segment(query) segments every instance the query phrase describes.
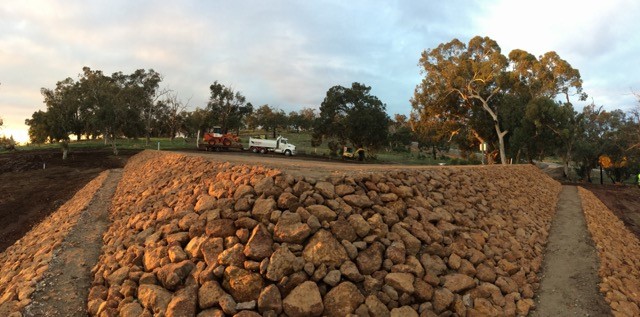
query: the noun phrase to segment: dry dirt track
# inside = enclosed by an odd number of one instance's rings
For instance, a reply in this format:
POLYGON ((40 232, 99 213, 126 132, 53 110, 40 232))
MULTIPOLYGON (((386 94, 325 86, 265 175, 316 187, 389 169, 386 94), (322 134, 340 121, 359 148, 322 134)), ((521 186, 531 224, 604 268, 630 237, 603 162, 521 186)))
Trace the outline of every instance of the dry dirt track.
MULTIPOLYGON (((286 170, 287 173, 294 175, 302 175, 318 179, 336 174, 348 173, 348 174, 390 170, 397 169, 407 170, 408 169, 421 169, 425 166, 382 164, 376 164, 334 161, 328 159, 323 161, 303 159, 296 157, 289 157, 279 154, 268 154, 264 155, 245 152, 190 152, 178 152, 185 155, 203 157, 218 162, 227 162, 239 164, 260 164, 268 167, 286 170)), ((434 166, 429 166, 429 168, 434 168, 434 166)))
POLYGON ((580 199, 575 186, 564 185, 560 196, 555 217, 552 224, 545 253, 542 274, 542 282, 538 297, 538 307, 530 316, 610 316, 610 309, 598 289, 599 278, 598 273, 599 263, 597 253, 586 225, 580 199))
POLYGON ((25 311, 25 316, 86 316, 87 298, 91 280, 90 270, 97 262, 102 244, 102 235, 110 224, 108 216, 112 198, 122 174, 122 169, 112 169, 101 189, 95 195, 87 209, 82 213, 78 222, 65 239, 51 264, 48 272, 43 280, 39 283, 33 296, 34 300, 25 311))

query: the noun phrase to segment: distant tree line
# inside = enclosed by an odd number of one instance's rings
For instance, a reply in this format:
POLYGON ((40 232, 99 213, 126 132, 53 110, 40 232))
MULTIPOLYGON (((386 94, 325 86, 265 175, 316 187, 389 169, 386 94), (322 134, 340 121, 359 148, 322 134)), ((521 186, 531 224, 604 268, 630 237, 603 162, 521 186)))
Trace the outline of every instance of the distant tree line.
POLYGON ((131 74, 115 73, 109 76, 85 66, 76 81, 70 78, 57 82, 55 88, 41 88, 46 110, 37 110, 27 122, 32 143, 60 142, 64 149, 68 144, 70 135, 89 138, 101 137, 117 151, 115 140, 119 138, 140 138, 185 136, 190 138, 219 125, 224 132, 238 133, 243 129, 263 129, 273 137, 285 131, 311 133, 313 146, 327 145, 333 155, 344 146, 364 147, 370 153, 382 150, 406 151, 411 142, 415 142, 435 159, 437 154, 455 147, 463 158, 473 159, 482 143, 487 145, 486 159, 490 163, 524 163, 556 156, 562 163, 568 178, 572 167, 579 177, 589 181, 592 169, 602 166, 613 181, 620 181, 640 171, 640 104, 630 113, 619 110, 608 111, 592 103, 580 111, 574 110, 573 101, 586 100, 587 94, 583 92, 581 74, 555 52, 548 52, 538 57, 518 48, 505 56, 496 42, 490 38, 477 36, 465 43, 455 39, 423 52, 419 61, 423 78, 414 90, 409 117, 397 113, 390 119, 384 103, 371 93, 371 87, 357 81, 346 87, 338 85, 329 88, 318 109, 306 108, 288 113, 269 105, 255 106, 240 92, 215 80, 209 87, 209 99, 206 105, 188 111, 189 101, 184 102, 171 90, 159 88, 163 77, 153 70, 140 69, 131 74))
MULTIPOLYGON (((263 129, 274 137, 282 131, 303 132, 319 131, 317 144, 320 145, 322 136, 339 138, 341 142, 349 141, 374 148, 385 142, 385 138, 376 138, 376 134, 386 137, 388 120, 381 102, 368 94, 369 87, 354 83, 358 90, 331 88, 327 95, 343 98, 324 102, 319 114, 312 107, 286 113, 280 109, 265 104, 255 108, 241 92, 216 81, 209 86, 209 100, 204 107, 197 107, 191 111, 187 110, 190 101, 184 102, 170 89, 161 89, 162 75, 152 69, 148 70, 140 69, 130 74, 116 72, 109 76, 100 71, 84 67, 77 80, 67 78, 56 83, 55 88, 41 88, 45 109, 36 111, 25 122, 29 127, 29 136, 32 143, 60 143, 66 156, 71 134, 78 140, 103 138, 105 143, 111 145, 117 155, 116 139, 121 138, 146 138, 147 142, 153 137, 167 137, 173 140, 178 134, 192 138, 217 126, 221 127, 224 133, 231 132, 238 134, 241 129, 263 129), (325 129, 327 110, 340 112, 340 116, 350 116, 349 132, 343 128, 334 131, 325 129), (367 117, 368 110, 375 111, 373 117, 367 117), (363 103, 355 99, 362 98, 368 99, 363 103), (375 133, 371 134, 371 128, 376 128, 375 133)), ((339 127, 338 122, 331 127, 339 127)))

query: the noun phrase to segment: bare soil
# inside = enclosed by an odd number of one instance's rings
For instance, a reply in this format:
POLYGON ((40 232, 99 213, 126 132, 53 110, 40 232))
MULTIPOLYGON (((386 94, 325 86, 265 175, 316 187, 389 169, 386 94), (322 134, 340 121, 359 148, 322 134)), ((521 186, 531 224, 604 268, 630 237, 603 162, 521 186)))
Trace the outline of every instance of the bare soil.
POLYGON ((87 301, 89 289, 91 285, 91 269, 98 260, 102 244, 102 236, 110 223, 109 218, 109 210, 114 193, 122 174, 122 169, 112 169, 103 185, 96 193, 87 209, 81 214, 77 224, 62 243, 42 281, 38 284, 36 290, 32 296, 33 301, 24 312, 26 316, 87 316, 87 301))
POLYGON ((559 198, 556 214, 551 227, 544 257, 541 286, 536 301, 538 307, 530 316, 607 316, 611 315, 609 308, 598 288, 600 280, 598 273, 599 264, 598 255, 586 225, 581 203, 576 187, 564 185, 559 198))
POLYGON ((283 170, 292 175, 309 177, 319 179, 335 174, 356 173, 362 173, 395 169, 418 169, 423 167, 418 165, 409 165, 391 164, 387 163, 381 164, 368 161, 363 162, 350 160, 331 159, 327 157, 315 156, 308 155, 288 157, 281 154, 276 154, 272 153, 266 154, 233 151, 225 152, 182 151, 181 151, 181 154, 203 157, 210 160, 220 162, 230 162, 238 164, 260 164, 269 167, 283 170))
POLYGON ((6 153, 0 154, 0 253, 20 238, 33 227, 62 205, 78 191, 101 172, 107 169, 123 167, 130 156, 134 155, 138 151, 121 151, 120 156, 113 156, 109 150, 79 150, 71 152, 67 160, 63 162, 60 150, 51 149, 35 151, 6 153))
POLYGON ((618 185, 607 184, 603 185, 595 184, 580 184, 580 186, 590 191, 600 200, 617 216, 623 221, 626 227, 640 239, 640 190, 637 186, 620 184, 618 185))

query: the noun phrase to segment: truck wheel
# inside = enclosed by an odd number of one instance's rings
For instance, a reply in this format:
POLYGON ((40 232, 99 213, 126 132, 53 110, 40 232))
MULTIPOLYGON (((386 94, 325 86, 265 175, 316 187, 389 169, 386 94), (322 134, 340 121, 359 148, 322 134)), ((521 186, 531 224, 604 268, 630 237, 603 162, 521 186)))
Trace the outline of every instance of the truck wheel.
POLYGON ((266 154, 267 152, 266 148, 261 148, 260 151, 261 154, 266 154))
POLYGON ((254 153, 258 153, 258 152, 257 148, 253 147, 250 147, 250 151, 254 153))
POLYGON ((284 154, 286 155, 284 156, 291 156, 292 154, 290 150, 286 150, 284 154))
POLYGON ((222 142, 223 145, 226 146, 230 146, 232 142, 230 139, 226 139, 226 137, 222 142))

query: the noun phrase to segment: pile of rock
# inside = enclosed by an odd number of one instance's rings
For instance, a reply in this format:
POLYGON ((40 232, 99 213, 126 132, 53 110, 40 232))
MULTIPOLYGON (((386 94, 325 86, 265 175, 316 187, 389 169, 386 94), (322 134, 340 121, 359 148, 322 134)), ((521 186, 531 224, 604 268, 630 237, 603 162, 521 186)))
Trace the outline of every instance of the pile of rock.
POLYGON ((37 283, 41 281, 53 257, 69 231, 74 227, 82 211, 86 209, 95 194, 101 187, 108 175, 109 171, 105 171, 95 178, 56 211, 35 227, 19 240, 0 254, 0 316, 21 316, 22 309, 31 303, 31 296, 35 290, 37 283))
POLYGON ((234 166, 176 154, 144 152, 129 160, 114 199, 113 224, 104 237, 103 254, 94 269, 94 281, 88 300, 88 311, 93 316, 151 316, 155 314, 170 316, 321 316, 342 316, 353 314, 360 316, 450 316, 525 315, 534 307, 533 296, 539 284, 538 276, 551 219, 555 211, 560 185, 531 166, 452 167, 337 176, 322 180, 295 177, 279 171, 253 166, 234 166))
POLYGON ((626 228, 623 222, 612 212, 591 192, 579 186, 579 192, 588 227, 596 246, 600 259, 600 265, 599 274, 602 280, 600 284, 600 291, 605 295, 605 299, 610 305, 615 316, 640 316, 640 242, 636 236, 626 228))

